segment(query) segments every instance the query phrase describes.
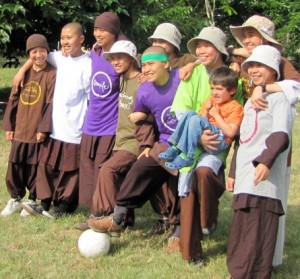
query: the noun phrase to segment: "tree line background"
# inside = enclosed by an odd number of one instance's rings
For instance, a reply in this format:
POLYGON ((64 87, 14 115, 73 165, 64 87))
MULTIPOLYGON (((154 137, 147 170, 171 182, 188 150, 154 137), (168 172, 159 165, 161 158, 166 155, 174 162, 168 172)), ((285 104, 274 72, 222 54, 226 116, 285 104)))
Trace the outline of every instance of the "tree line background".
POLYGON ((25 43, 28 36, 34 33, 40 33, 46 36, 50 44, 51 49, 57 49, 60 36, 60 30, 64 24, 74 21, 80 22, 84 27, 86 38, 84 46, 88 48, 94 44, 93 25, 95 17, 105 11, 113 11, 120 16, 122 30, 137 46, 140 52, 149 45, 147 38, 151 35, 158 24, 164 22, 170 22, 176 25, 183 35, 182 46, 182 51, 186 52, 186 42, 191 38, 197 35, 202 28, 214 24, 228 34, 229 44, 238 45, 230 34, 229 25, 240 25, 250 16, 257 14, 269 17, 276 24, 276 38, 284 45, 284 56, 296 58, 295 64, 300 61, 300 48, 299 44, 300 34, 300 0, 266 0, 262 1, 254 0, 250 1, 246 0, 153 0, 0 0, 0 52, 7 60, 6 67, 17 67, 19 62, 18 57, 25 55, 25 43))

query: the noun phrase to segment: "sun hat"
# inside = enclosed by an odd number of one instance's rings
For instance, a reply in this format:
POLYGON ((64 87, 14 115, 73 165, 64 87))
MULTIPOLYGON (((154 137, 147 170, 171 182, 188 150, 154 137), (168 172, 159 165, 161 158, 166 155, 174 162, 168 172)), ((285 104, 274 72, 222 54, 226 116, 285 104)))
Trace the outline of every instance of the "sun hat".
POLYGON ((180 45, 182 37, 181 33, 180 32, 176 26, 170 23, 162 23, 157 26, 153 34, 153 35, 148 38, 148 39, 151 43, 153 39, 162 39, 168 42, 174 46, 180 51, 180 45))
POLYGON ((265 65, 273 69, 277 72, 277 80, 279 80, 280 76, 280 71, 279 66, 281 62, 281 55, 280 53, 275 47, 267 45, 262 45, 255 47, 250 57, 246 59, 246 60, 242 65, 242 67, 243 71, 247 72, 249 67, 250 62, 257 62, 265 65))
POLYGON ((109 52, 103 52, 103 57, 108 60, 111 59, 111 55, 114 54, 119 53, 123 53, 128 55, 132 58, 133 58, 135 62, 137 67, 140 67, 139 62, 136 57, 137 55, 137 49, 135 45, 131 42, 127 40, 119 40, 113 44, 109 52))
POLYGON ((119 34, 120 30, 120 21, 118 15, 112 12, 103 12, 103 13, 96 17, 94 24, 94 28, 104 29, 106 31, 116 36, 119 34))
POLYGON ((32 48, 40 47, 45 48, 49 54, 50 51, 47 40, 45 36, 40 34, 34 34, 30 36, 29 36, 26 42, 26 51, 27 55, 29 54, 30 50, 34 49, 32 48))
POLYGON ((238 41, 241 46, 243 46, 242 41, 242 29, 247 27, 251 27, 257 30, 263 38, 269 42, 280 51, 282 50, 282 46, 279 42, 275 40, 274 35, 275 26, 273 22, 267 18, 262 16, 256 15, 249 17, 241 26, 230 26, 230 30, 235 39, 238 41))
POLYGON ((227 60, 229 55, 226 49, 226 43, 227 39, 226 36, 222 30, 216 27, 204 27, 200 32, 198 36, 193 38, 187 42, 187 48, 189 49, 190 53, 196 55, 196 51, 197 41, 200 40, 204 40, 209 42, 214 45, 215 48, 220 52, 225 55, 227 60))

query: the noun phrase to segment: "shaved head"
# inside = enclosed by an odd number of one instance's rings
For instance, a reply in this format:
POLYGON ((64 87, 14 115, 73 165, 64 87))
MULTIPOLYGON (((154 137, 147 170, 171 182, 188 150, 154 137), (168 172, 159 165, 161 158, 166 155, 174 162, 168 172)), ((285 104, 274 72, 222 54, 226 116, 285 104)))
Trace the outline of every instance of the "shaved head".
POLYGON ((80 36, 83 35, 83 29, 81 24, 76 22, 72 22, 67 24, 62 28, 65 29, 69 29, 73 31, 75 31, 73 32, 80 36))
POLYGON ((159 54, 163 54, 167 55, 166 51, 163 47, 157 46, 152 46, 148 48, 142 53, 145 54, 152 53, 159 54))

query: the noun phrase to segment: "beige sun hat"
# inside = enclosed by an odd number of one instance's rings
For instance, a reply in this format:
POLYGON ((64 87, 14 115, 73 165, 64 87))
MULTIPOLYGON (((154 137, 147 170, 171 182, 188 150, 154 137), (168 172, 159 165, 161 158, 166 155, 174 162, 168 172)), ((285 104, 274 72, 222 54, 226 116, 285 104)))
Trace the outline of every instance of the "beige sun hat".
POLYGON ((155 39, 160 39, 164 40, 168 42, 174 46, 180 51, 180 45, 182 37, 181 33, 180 32, 176 26, 170 23, 162 23, 157 26, 152 36, 151 35, 148 39, 152 44, 152 40, 155 39))
POLYGON ((241 46, 243 46, 242 41, 242 29, 247 27, 251 27, 255 29, 260 33, 263 38, 269 42, 280 51, 282 50, 282 46, 279 42, 275 40, 274 35, 275 26, 273 22, 267 18, 262 16, 256 15, 249 17, 241 26, 230 26, 230 30, 235 39, 238 41, 241 46))
POLYGON ((110 51, 107 52, 103 52, 103 57, 108 60, 110 60, 112 54, 123 53, 128 55, 132 58, 133 58, 138 68, 140 67, 139 61, 137 59, 137 49, 135 45, 130 41, 126 40, 119 40, 114 43, 111 48, 110 51))
POLYGON ((281 79, 280 78, 280 71, 279 67, 281 62, 281 55, 280 53, 275 47, 267 45, 262 45, 255 47, 250 57, 246 59, 246 60, 242 65, 242 67, 243 71, 247 72, 249 67, 250 62, 257 62, 265 65, 273 69, 277 72, 277 80, 281 79))
POLYGON ((216 27, 206 27, 201 30, 201 31, 197 37, 195 37, 188 41, 187 46, 191 54, 196 55, 196 51, 197 43, 198 40, 204 40, 209 42, 214 45, 215 48, 220 52, 225 55, 227 60, 229 55, 226 49, 226 43, 227 39, 225 33, 220 29, 216 27))

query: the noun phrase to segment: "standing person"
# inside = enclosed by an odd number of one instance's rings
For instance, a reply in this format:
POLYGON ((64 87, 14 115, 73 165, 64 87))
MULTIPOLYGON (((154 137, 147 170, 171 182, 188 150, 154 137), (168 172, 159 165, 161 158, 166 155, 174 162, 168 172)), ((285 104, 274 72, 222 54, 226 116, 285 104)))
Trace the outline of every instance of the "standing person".
MULTIPOLYGON (((180 249, 183 259, 201 265, 203 264, 203 254, 201 244, 203 233, 207 234, 211 234, 216 227, 218 214, 219 199, 225 190, 224 175, 224 171, 227 152, 223 152, 217 156, 206 153, 200 155, 199 160, 193 171, 187 173, 181 170, 179 181, 179 188, 185 189, 185 194, 180 197, 180 238, 176 241, 180 244, 180 249), (185 184, 191 180, 186 178, 191 172, 194 183, 185 184)), ((226 42, 226 36, 218 27, 206 27, 201 30, 198 36, 190 40, 187 45, 190 52, 196 56, 200 60, 201 64, 195 68, 190 78, 186 81, 181 81, 175 96, 171 111, 175 112, 179 120, 184 112, 192 110, 198 112, 200 107, 206 102, 210 95, 211 90, 209 80, 211 74, 214 70, 225 66, 225 61, 229 57, 225 46, 226 42)), ((218 135, 210 135, 210 131, 206 130, 201 137, 201 144, 210 149, 215 150, 214 145, 219 143, 215 140, 218 135)), ((242 95, 239 86, 234 98, 242 103, 242 95)))
MULTIPOLYGON (((230 26, 230 31, 234 37, 243 48, 233 49, 231 60, 235 65, 232 66, 240 68, 241 63, 245 61, 246 58, 250 56, 253 50, 260 45, 269 45, 273 46, 280 51, 282 50, 282 46, 275 38, 275 25, 271 20, 265 17, 257 15, 249 17, 241 26, 230 26)), ((296 91, 298 84, 300 81, 300 75, 293 65, 285 58, 281 56, 280 69, 280 82, 275 82, 277 83, 267 85, 265 89, 269 93, 281 91, 285 88, 284 84, 289 83, 292 90, 288 90, 285 93, 291 104, 297 102, 296 91)), ((247 94, 246 99, 251 97, 257 105, 262 104, 262 108, 265 108, 266 102, 262 96, 262 90, 261 86, 255 87, 253 92, 253 87, 249 86, 249 79, 246 73, 242 69, 240 73, 242 78, 244 90, 247 94)))
MULTIPOLYGON (((272 45, 280 51, 282 50, 282 46, 279 42, 275 40, 274 35, 275 27, 273 22, 269 19, 265 17, 257 15, 249 17, 241 26, 230 26, 230 29, 234 37, 242 47, 241 49, 233 49, 233 55, 238 55, 233 57, 234 62, 238 63, 238 68, 240 68, 240 64, 248 57, 257 46, 262 45, 272 45)), ((291 63, 285 58, 281 56, 280 67, 280 81, 276 81, 275 83, 261 86, 249 86, 249 76, 242 70, 240 74, 242 78, 244 87, 248 97, 251 96, 252 104, 256 109, 268 109, 267 100, 263 96, 264 92, 272 93, 277 92, 283 92, 293 109, 295 110, 295 104, 300 100, 300 75, 291 63)), ((282 264, 283 258, 285 231, 285 223, 286 215, 280 217, 277 241, 273 262, 274 267, 282 264)), ((288 192, 290 180, 291 150, 287 161, 286 190, 282 201, 285 212, 287 214, 287 206, 288 192)), ((235 164, 235 154, 233 157, 232 164, 235 164)), ((230 170, 229 177, 234 177, 230 170)), ((233 165, 231 169, 236 169, 233 165)))
POLYGON ((73 213, 76 209, 78 205, 79 173, 79 165, 80 145, 82 133, 82 127, 87 106, 87 100, 90 86, 91 68, 91 61, 87 54, 82 51, 82 44, 84 40, 83 30, 81 24, 73 22, 65 25, 61 31, 61 39, 62 51, 51 52, 48 58, 49 62, 57 68, 57 75, 54 92, 52 117, 53 129, 49 139, 43 142, 40 154, 40 162, 38 168, 36 183, 37 187, 37 197, 42 200, 41 206, 36 207, 29 204, 25 208, 30 213, 34 212, 42 214, 43 210, 48 212, 52 199, 56 209, 53 217, 60 217, 67 213, 73 213))
MULTIPOLYGON (((137 92, 139 86, 138 77, 140 73, 139 68, 139 64, 136 58, 137 52, 136 46, 131 41, 121 40, 114 43, 109 52, 104 52, 103 57, 109 60, 118 74, 121 75, 120 82, 119 107, 118 112, 118 120, 115 143, 111 157, 101 165, 98 176, 98 180, 93 198, 92 208, 91 212, 93 217, 108 216, 113 212, 115 204, 115 199, 121 185, 127 173, 137 158, 138 152, 138 144, 135 137, 135 125, 129 120, 129 116, 133 111, 136 102, 137 92)), ((76 224, 75 229, 85 230, 89 228, 86 222, 76 224)))
MULTIPOLYGON (((2 124, 2 128, 6 131, 5 136, 8 141, 12 143, 9 159, 6 180, 7 189, 11 196, 6 206, 1 212, 1 216, 8 216, 15 212, 21 211, 21 199, 26 195, 26 187, 29 192, 28 203, 36 205, 36 178, 40 146, 52 129, 51 113, 52 111, 52 102, 56 73, 56 69, 47 63, 47 57, 50 50, 45 36, 38 34, 34 34, 29 36, 26 42, 26 52, 33 66, 25 72, 24 81, 24 86, 16 91, 12 89, 7 107, 2 124)), ((22 216, 27 215, 22 210, 22 216)))
MULTIPOLYGON (((279 216, 284 214, 282 199, 285 185, 286 165, 292 128, 293 118, 289 103, 283 94, 271 94, 265 93, 264 96, 268 102, 268 109, 256 111, 250 98, 245 105, 245 115, 241 125, 240 136, 240 143, 237 154, 236 176, 229 189, 234 191, 234 198, 232 206, 234 210, 227 251, 227 264, 230 275, 235 279, 242 278, 271 278, 272 268, 272 263, 275 247, 279 221, 279 216)), ((281 59, 279 51, 270 46, 263 45, 255 48, 250 56, 242 65, 242 69, 248 73, 249 77, 256 86, 273 83, 281 77, 279 67, 281 59)))
POLYGON ((198 114, 193 111, 188 111, 182 116, 173 133, 168 140, 170 147, 164 152, 159 155, 160 158, 168 161, 164 164, 171 169, 180 169, 184 167, 193 165, 195 152, 199 145, 198 141, 204 130, 209 130, 218 135, 216 140, 220 143, 214 147, 218 150, 207 150, 208 153, 216 155, 229 149, 234 138, 238 134, 243 115, 243 108, 233 97, 237 88, 238 82, 238 77, 236 73, 227 67, 222 67, 213 71, 210 77, 211 91, 211 96, 201 108, 198 114))
POLYGON ((121 186, 116 198, 116 203, 112 216, 100 219, 92 219, 88 221, 89 227, 97 231, 107 232, 112 235, 120 233, 124 228, 124 219, 129 210, 140 207, 148 201, 153 193, 155 193, 171 176, 177 182, 176 176, 178 171, 171 172, 164 167, 162 162, 158 157, 159 153, 167 149, 167 139, 175 128, 177 123, 175 118, 170 113, 170 108, 179 83, 178 71, 169 71, 168 57, 165 50, 160 47, 149 47, 144 52, 141 58, 142 66, 142 71, 148 81, 141 84, 138 91, 138 95, 135 107, 136 112, 150 113, 153 115, 158 127, 158 139, 154 144, 152 148, 146 148, 142 153, 137 161, 133 164, 121 186))
POLYGON ((90 95, 89 100, 89 104, 83 126, 83 134, 81 143, 80 158, 80 172, 79 203, 91 209, 93 196, 97 182, 99 168, 106 160, 110 158, 115 142, 115 137, 118 118, 118 100, 120 91, 119 84, 119 75, 109 61, 103 57, 103 53, 109 51, 114 43, 118 40, 121 34, 120 27, 120 22, 118 16, 112 12, 104 12, 95 18, 94 27, 94 36, 96 40, 96 47, 92 49, 90 55, 92 62, 92 71, 90 95))

